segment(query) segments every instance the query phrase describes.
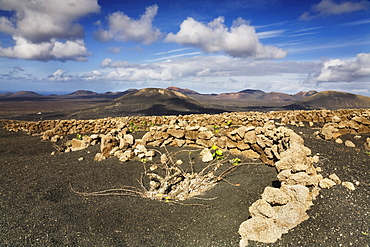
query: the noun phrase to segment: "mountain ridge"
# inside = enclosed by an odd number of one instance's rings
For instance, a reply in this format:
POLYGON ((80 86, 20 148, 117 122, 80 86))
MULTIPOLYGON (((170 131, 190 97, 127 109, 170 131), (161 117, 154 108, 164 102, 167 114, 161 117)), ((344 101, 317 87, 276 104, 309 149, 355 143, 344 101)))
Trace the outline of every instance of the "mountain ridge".
POLYGON ((71 117, 82 118, 92 118, 96 116, 103 117, 125 116, 130 115, 156 115, 158 116, 163 115, 198 114, 208 113, 210 114, 223 113, 225 110, 210 107, 186 95, 179 92, 160 88, 146 88, 131 92, 115 99, 107 105, 79 111, 70 115, 71 117))
POLYGON ((236 92, 213 94, 202 94, 190 89, 185 89, 173 86, 165 89, 159 88, 129 89, 125 91, 98 93, 87 90, 78 90, 72 93, 63 95, 41 95, 31 91, 22 91, 15 93, 6 93, 0 94, 0 101, 8 104, 23 104, 22 107, 26 104, 38 105, 38 110, 44 102, 55 103, 55 109, 53 111, 78 117, 78 114, 99 116, 103 117, 127 115, 167 115, 209 113, 255 111, 301 110, 325 109, 329 110, 351 108, 370 108, 370 97, 337 91, 328 91, 318 92, 313 90, 306 92, 299 92, 295 94, 289 94, 277 92, 265 92, 261 90, 247 89, 236 92), (63 107, 67 102, 70 107, 63 107))

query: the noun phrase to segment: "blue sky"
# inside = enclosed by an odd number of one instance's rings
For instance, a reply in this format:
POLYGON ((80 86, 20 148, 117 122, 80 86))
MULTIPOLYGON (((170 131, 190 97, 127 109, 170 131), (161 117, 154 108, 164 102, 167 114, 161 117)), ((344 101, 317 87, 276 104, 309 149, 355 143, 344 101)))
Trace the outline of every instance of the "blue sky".
POLYGON ((300 91, 318 90, 336 90, 370 96, 370 0, 317 0, 307 1, 285 0, 244 0, 198 1, 162 0, 155 1, 107 0, 102 1, 92 0, 0 0, 0 92, 27 90, 43 93, 68 93, 81 89, 99 92, 118 91, 134 88, 158 87, 163 88, 173 86, 192 89, 202 93, 234 92, 246 89, 256 89, 294 94, 300 91))

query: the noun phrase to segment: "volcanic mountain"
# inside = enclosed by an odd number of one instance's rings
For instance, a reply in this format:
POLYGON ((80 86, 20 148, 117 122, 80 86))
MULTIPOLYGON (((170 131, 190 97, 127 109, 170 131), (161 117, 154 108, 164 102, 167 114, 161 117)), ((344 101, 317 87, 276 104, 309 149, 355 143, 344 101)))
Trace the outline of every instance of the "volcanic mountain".
POLYGON ((317 93, 307 97, 302 100, 290 105, 283 108, 293 110, 299 109, 299 110, 322 109, 327 109, 334 110, 338 109, 359 108, 370 108, 370 97, 363 96, 354 94, 335 91, 323 91, 318 93, 317 93))
POLYGON ((44 96, 31 91, 20 91, 16 93, 12 93, 8 92, 9 93, 0 94, 0 97, 7 98, 14 98, 27 99, 40 98, 44 97, 44 96))
POLYGON ((225 110, 212 108, 190 97, 176 91, 156 88, 148 88, 135 91, 130 93, 116 99, 111 102, 106 106, 94 108, 77 112, 71 115, 71 116, 79 118, 96 118, 109 117, 133 115, 168 115, 191 114, 196 114, 207 113, 214 114, 224 112, 225 110))

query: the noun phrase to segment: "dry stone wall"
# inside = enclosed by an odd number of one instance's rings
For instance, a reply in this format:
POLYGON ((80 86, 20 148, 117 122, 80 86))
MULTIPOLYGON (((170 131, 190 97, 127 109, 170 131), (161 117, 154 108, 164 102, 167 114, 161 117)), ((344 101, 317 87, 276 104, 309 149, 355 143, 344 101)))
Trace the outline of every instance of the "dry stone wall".
POLYGON ((287 111, 281 111, 271 112, 267 114, 269 119, 280 119, 282 124, 290 124, 295 125, 300 124, 312 126, 315 124, 323 124, 331 122, 335 119, 340 119, 343 121, 348 121, 357 116, 358 117, 365 118, 369 119, 370 115, 370 109, 342 109, 340 110, 333 110, 335 111, 327 110, 311 110, 307 111, 303 110, 287 111))
MULTIPOLYGON (((370 132, 370 109, 344 109, 335 111, 325 110, 297 111, 280 111, 267 113, 253 112, 226 113, 213 115, 207 114, 198 114, 181 116, 136 116, 116 118, 108 118, 92 120, 48 120, 35 122, 23 121, 15 121, 3 120, 5 123, 5 128, 11 131, 25 131, 30 134, 41 133, 50 130, 49 135, 55 134, 62 135, 79 133, 83 134, 92 133, 107 133, 111 130, 124 126, 129 127, 134 127, 145 130, 154 125, 172 125, 176 124, 182 126, 196 124, 206 127, 211 126, 215 128, 220 128, 226 126, 262 126, 270 120, 277 120, 280 124, 285 125, 318 126, 328 128, 334 128, 333 132, 342 135, 346 133, 366 133, 370 132)), ((325 138, 331 139, 331 136, 325 137, 324 132, 321 136, 325 138)))
POLYGON ((370 113, 364 113, 360 115, 350 115, 345 118, 336 116, 333 117, 330 122, 326 123, 317 134, 320 137, 326 140, 336 139, 341 137, 342 135, 349 134, 353 134, 370 133, 370 113))

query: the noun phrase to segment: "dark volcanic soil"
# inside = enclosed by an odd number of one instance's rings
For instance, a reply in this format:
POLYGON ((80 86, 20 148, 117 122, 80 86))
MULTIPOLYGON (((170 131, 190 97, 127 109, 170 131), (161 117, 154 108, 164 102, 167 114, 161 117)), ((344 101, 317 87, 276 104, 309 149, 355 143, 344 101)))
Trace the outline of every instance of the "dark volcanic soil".
MULTIPOLYGON (((189 206, 153 201, 139 197, 108 196, 104 197, 85 197, 74 193, 70 188, 70 184, 78 191, 89 192, 113 188, 121 188, 126 185, 139 186, 138 180, 143 169, 141 163, 133 161, 121 163, 113 157, 101 162, 94 162, 93 157, 98 150, 98 146, 75 152, 50 155, 54 149, 50 142, 41 142, 39 138, 21 133, 7 132, 1 128, 0 133, 0 193, 1 214, 0 219, 0 246, 238 246, 239 240, 238 230, 240 223, 248 218, 248 207, 259 198, 264 188, 272 185, 276 177, 275 169, 266 165, 256 164, 242 166, 227 180, 241 184, 238 188, 223 181, 203 197, 218 197, 211 201, 191 200, 187 203, 202 203, 210 207, 189 206), (81 157, 85 158, 81 161, 77 161, 81 157)), ((362 147, 350 148, 334 143, 316 139, 311 129, 291 127, 305 139, 305 143, 314 153, 320 153, 321 159, 320 163, 325 177, 334 172, 344 181, 360 181, 354 192, 338 185, 330 189, 323 189, 314 206, 308 212, 310 218, 285 235, 274 244, 266 244, 251 242, 249 246, 370 246, 370 222, 369 175, 370 157, 362 147)))
POLYGON ((113 188, 121 188, 127 184, 140 188, 138 181, 143 170, 141 163, 133 161, 121 163, 114 157, 101 162, 94 162, 93 158, 99 147, 95 146, 85 150, 69 153, 49 155, 54 150, 50 142, 40 142, 38 137, 27 136, 23 133, 14 133, 1 130, 0 134, 1 172, 1 201, 2 207, 0 243, 4 246, 237 246, 239 241, 238 228, 241 222, 248 218, 248 206, 256 200, 266 186, 270 186, 276 178, 275 168, 259 164, 246 165, 239 168, 228 180, 242 185, 235 187, 223 181, 203 197, 218 197, 211 201, 190 200, 189 203, 201 203, 210 207, 181 205, 155 201, 138 197, 109 196, 103 197, 84 197, 71 192, 70 183, 78 191, 89 192, 113 188), (78 161, 79 157, 84 157, 84 161, 78 161))

